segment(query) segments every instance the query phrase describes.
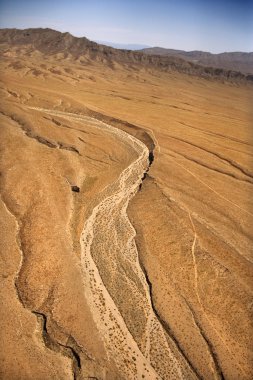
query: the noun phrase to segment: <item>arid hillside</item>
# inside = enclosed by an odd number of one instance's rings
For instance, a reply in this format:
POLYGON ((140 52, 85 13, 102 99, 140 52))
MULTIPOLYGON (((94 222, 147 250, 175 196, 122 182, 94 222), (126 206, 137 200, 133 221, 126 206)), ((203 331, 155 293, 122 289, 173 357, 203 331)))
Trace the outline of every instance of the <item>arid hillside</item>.
POLYGON ((149 62, 138 53, 119 51, 119 59, 114 50, 90 42, 57 32, 57 40, 52 37, 52 31, 38 29, 34 31, 3 30, 0 34, 1 66, 0 155, 1 223, 1 326, 0 377, 5 380, 88 379, 111 380, 152 379, 176 380, 206 379, 250 380, 253 376, 252 318, 253 268, 252 264, 253 212, 252 191, 253 183, 252 84, 245 76, 229 77, 215 74, 203 77, 202 72, 182 70, 178 62, 165 70, 162 64, 149 62), (104 56, 111 50, 110 60, 104 56))

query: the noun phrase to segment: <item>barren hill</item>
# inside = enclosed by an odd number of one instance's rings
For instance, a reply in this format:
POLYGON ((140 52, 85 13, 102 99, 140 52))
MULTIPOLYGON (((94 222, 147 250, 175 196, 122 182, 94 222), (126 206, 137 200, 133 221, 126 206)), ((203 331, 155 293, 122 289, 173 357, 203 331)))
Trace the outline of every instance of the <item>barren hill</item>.
POLYGON ((0 315, 0 378, 4 380, 201 380, 251 380, 253 376, 252 324, 253 264, 252 242, 253 238, 252 99, 252 86, 249 82, 212 74, 203 77, 197 66, 177 58, 163 58, 125 51, 117 51, 80 38, 46 29, 1 31, 0 125, 0 246, 1 250, 0 281, 1 310, 0 315))

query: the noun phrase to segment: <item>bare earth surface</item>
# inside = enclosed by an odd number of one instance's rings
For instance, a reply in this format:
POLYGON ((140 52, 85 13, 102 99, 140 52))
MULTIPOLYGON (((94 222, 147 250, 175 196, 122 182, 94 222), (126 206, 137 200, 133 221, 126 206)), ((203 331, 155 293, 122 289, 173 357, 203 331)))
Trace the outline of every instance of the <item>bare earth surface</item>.
POLYGON ((1 229, 1 338, 0 377, 7 380, 82 379, 215 379, 248 380, 253 378, 252 311, 253 276, 252 261, 253 216, 252 113, 251 108, 252 86, 202 79, 173 71, 166 73, 150 67, 132 67, 117 63, 110 67, 97 59, 85 64, 60 54, 45 57, 38 51, 29 52, 6 47, 1 62, 1 85, 0 174, 1 196, 0 207, 1 229))

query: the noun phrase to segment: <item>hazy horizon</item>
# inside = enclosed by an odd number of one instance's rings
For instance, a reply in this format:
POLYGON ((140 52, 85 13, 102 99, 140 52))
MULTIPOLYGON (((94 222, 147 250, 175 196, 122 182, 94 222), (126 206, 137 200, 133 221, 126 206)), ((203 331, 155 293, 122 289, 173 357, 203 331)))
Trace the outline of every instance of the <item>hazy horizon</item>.
POLYGON ((69 32, 75 36, 80 37, 84 36, 93 41, 101 41, 113 44, 158 46, 165 48, 190 51, 197 50, 215 53, 226 52, 253 52, 253 1, 217 0, 203 2, 199 0, 188 1, 184 0, 174 1, 159 0, 155 2, 140 0, 135 1, 131 0, 119 2, 115 0, 104 1, 100 0, 87 1, 75 0, 71 2, 55 0, 34 1, 28 0, 0 0, 0 28, 18 28, 23 29, 28 28, 47 27, 64 32, 69 32))

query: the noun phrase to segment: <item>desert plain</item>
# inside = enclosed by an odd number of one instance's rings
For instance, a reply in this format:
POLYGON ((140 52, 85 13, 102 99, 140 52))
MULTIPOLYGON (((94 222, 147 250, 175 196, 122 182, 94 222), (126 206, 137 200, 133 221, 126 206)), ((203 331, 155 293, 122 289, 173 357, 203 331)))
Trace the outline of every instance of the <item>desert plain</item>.
POLYGON ((68 35, 41 30, 19 42, 16 31, 5 44, 1 38, 1 127, 0 131, 1 239, 1 353, 0 377, 7 380, 86 379, 206 379, 250 380, 253 376, 252 314, 253 310, 252 292, 253 182, 252 84, 248 81, 214 76, 205 77, 173 68, 167 70, 145 62, 125 62, 115 56, 110 59, 98 50, 95 54, 90 45, 82 55, 72 54, 68 47, 79 43, 68 35), (39 44, 36 33, 48 33, 51 43, 50 53, 39 44))

